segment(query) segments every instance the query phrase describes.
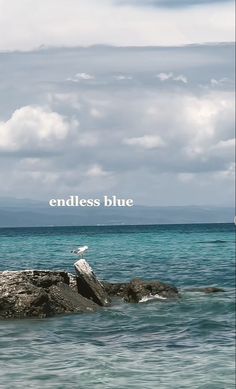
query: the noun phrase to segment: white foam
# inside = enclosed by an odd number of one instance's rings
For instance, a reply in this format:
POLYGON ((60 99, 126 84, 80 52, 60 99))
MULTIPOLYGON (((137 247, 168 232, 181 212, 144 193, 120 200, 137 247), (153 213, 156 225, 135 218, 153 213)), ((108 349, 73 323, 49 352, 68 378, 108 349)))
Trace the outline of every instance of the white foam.
POLYGON ((166 300, 168 298, 158 295, 160 294, 154 294, 156 295, 151 295, 143 297, 139 302, 140 303, 150 301, 156 299, 162 300, 166 300))

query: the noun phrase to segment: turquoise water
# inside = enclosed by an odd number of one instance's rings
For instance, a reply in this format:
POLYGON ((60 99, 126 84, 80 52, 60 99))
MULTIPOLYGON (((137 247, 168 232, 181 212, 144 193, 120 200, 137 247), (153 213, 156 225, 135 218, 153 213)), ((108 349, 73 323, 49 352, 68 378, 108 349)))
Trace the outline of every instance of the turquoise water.
POLYGON ((235 387, 234 366, 234 342, 235 228, 233 224, 198 225, 82 227, 0 229, 0 270, 11 270, 35 268, 42 269, 62 269, 73 271, 74 258, 69 251, 79 245, 89 245, 89 251, 86 258, 100 278, 109 281, 125 281, 135 277, 146 279, 159 279, 173 284, 180 288, 195 286, 222 286, 227 292, 213 295, 206 295, 199 293, 183 292, 183 298, 179 301, 141 303, 137 305, 124 303, 119 301, 113 306, 93 314, 73 315, 39 320, 5 321, 0 322, 0 388, 30 388, 127 389, 131 388, 144 389, 154 388, 167 389, 173 388, 230 389, 235 387))

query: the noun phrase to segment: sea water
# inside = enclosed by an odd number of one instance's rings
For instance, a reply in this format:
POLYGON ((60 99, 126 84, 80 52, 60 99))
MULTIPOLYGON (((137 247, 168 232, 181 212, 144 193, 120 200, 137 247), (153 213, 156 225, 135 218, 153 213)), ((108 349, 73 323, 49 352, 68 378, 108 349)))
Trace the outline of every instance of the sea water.
POLYGON ((114 282, 127 281, 135 277, 146 279, 157 279, 174 285, 182 290, 182 298, 178 301, 161 300, 157 299, 137 304, 128 304, 118 300, 112 307, 105 308, 95 313, 71 315, 43 319, 9 320, 0 322, 0 388, 27 388, 130 389, 170 389, 175 388, 230 389, 235 387, 234 367, 235 363, 234 350, 234 340, 235 228, 233 224, 199 224, 193 225, 66 227, 0 229, 0 270, 37 269, 62 269, 73 272, 73 263, 76 258, 69 252, 80 245, 88 245, 89 249, 86 258, 100 279, 114 282), (217 286, 225 289, 224 293, 206 295, 198 292, 186 292, 185 287, 217 286))

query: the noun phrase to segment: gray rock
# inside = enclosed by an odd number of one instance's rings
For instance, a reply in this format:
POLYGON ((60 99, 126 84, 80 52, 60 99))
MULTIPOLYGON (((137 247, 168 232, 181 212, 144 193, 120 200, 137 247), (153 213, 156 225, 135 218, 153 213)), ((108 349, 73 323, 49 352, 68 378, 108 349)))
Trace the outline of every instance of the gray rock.
POLYGON ((90 299, 100 306, 105 306, 110 304, 110 299, 103 285, 97 278, 89 264, 83 259, 81 259, 74 264, 75 268, 77 277, 77 283, 78 293, 85 297, 90 299))
POLYGON ((80 295, 69 286, 69 277, 66 272, 46 271, 35 271, 27 270, 25 271, 12 271, 0 272, 0 319, 13 318, 40 317, 47 317, 59 314, 94 311, 99 307, 96 304, 80 295))
POLYGON ((108 295, 112 297, 116 296, 121 297, 122 297, 125 292, 127 288, 130 283, 126 282, 127 283, 112 283, 104 281, 102 281, 102 283, 108 295))
POLYGON ((145 299, 153 299, 157 298, 164 299, 181 297, 176 287, 168 285, 159 281, 144 281, 140 279, 135 279, 128 283, 111 283, 103 282, 104 287, 110 296, 118 296, 123 298, 127 302, 137 303, 141 301, 145 301, 145 299))
POLYGON ((78 293, 77 283, 77 279, 76 275, 72 274, 73 273, 68 273, 69 279, 69 284, 70 288, 71 288, 78 293))
POLYGON ((66 284, 60 282, 59 284, 51 286, 49 290, 50 302, 52 302, 54 309, 54 313, 58 314, 63 313, 80 313, 85 312, 94 311, 98 309, 98 305, 74 291, 73 289, 66 284))

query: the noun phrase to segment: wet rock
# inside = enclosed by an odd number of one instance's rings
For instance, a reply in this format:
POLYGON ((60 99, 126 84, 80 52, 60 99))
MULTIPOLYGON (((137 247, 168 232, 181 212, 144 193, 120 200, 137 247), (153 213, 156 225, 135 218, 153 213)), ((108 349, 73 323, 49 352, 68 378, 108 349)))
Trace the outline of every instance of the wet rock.
POLYGON ((111 283, 104 281, 102 281, 102 283, 108 295, 112 297, 115 296, 120 296, 122 297, 126 290, 129 284, 130 283, 111 283))
POLYGON ((83 259, 81 259, 74 264, 76 272, 77 278, 77 287, 78 293, 87 298, 91 300, 100 306, 104 306, 109 305, 110 299, 103 285, 97 278, 89 264, 83 259))
POLYGON ((107 292, 111 296, 118 296, 123 298, 125 302, 137 303, 141 301, 145 301, 145 299, 158 298, 163 299, 181 297, 176 287, 168 285, 159 281, 144 281, 140 279, 135 279, 128 283, 112 283, 102 282, 107 292))
POLYGON ((145 298, 149 298, 155 296, 163 298, 170 298, 179 297, 178 290, 174 287, 163 283, 158 281, 143 281, 139 279, 133 279, 130 283, 124 292, 123 297, 125 301, 137 303, 145 298))
POLYGON ((46 317, 60 314, 78 312, 84 312, 96 310, 99 307, 91 301, 81 296, 69 286, 69 275, 65 272, 43 271, 34 271, 28 270, 26 271, 12 271, 0 272, 0 319, 13 318, 38 317, 46 317))
POLYGON ((225 290, 221 288, 215 287, 205 287, 201 288, 191 288, 185 289, 185 291, 194 292, 200 292, 208 294, 220 292, 225 292, 225 290))

